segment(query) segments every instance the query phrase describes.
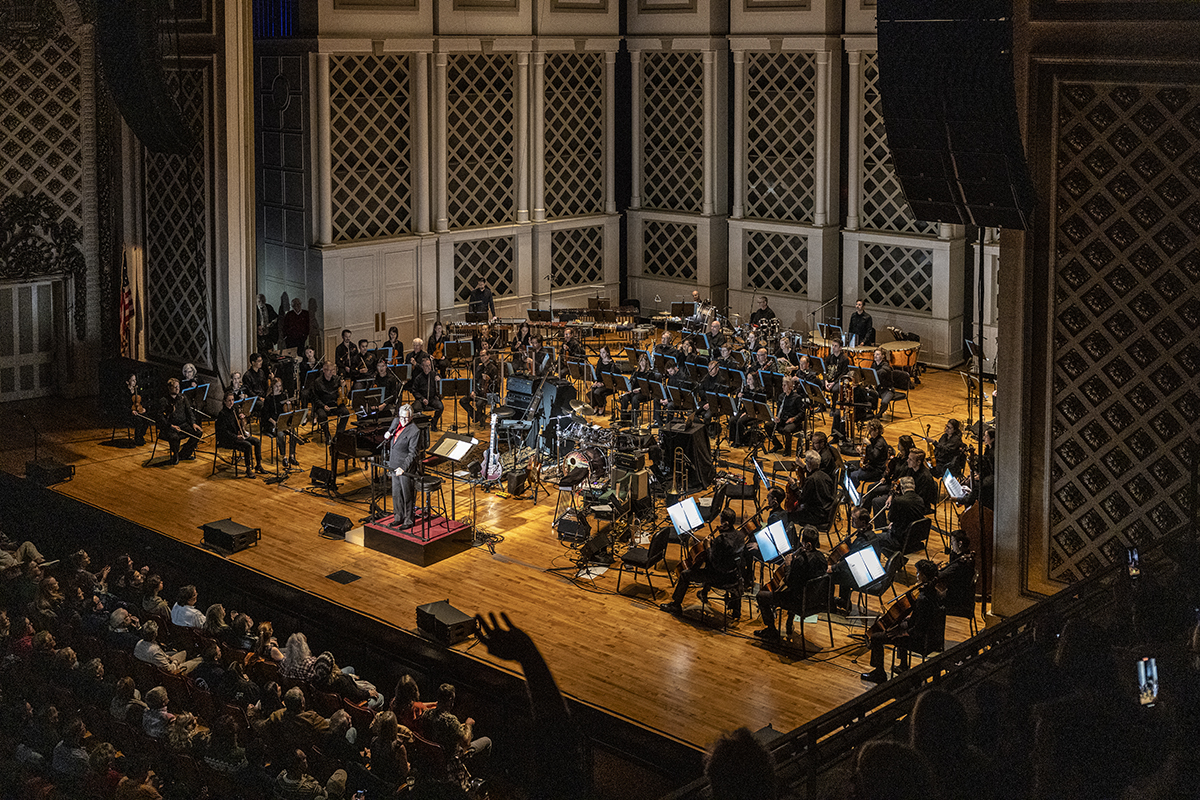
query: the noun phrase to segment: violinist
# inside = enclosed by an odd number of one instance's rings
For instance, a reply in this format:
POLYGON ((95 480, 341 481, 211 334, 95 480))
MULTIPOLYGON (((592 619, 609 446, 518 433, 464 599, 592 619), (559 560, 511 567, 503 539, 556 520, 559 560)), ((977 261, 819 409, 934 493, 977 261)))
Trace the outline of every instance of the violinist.
POLYGON ((268 380, 267 373, 263 368, 263 356, 259 353, 252 353, 249 360, 251 365, 242 376, 242 383, 248 396, 264 397, 267 393, 268 387, 268 380))
POLYGON ((485 347, 480 353, 474 376, 474 388, 469 395, 460 399, 459 403, 467 412, 473 423, 477 425, 482 425, 486 422, 487 401, 488 395, 492 393, 498 393, 500 384, 498 363, 492 359, 490 349, 485 347))
POLYGON ((242 377, 242 373, 236 371, 231 374, 229 387, 225 391, 233 392, 235 401, 240 401, 248 396, 242 377))
POLYGON ((721 377, 719 364, 715 359, 708 362, 707 372, 698 385, 698 413, 701 417, 704 424, 708 425, 721 410, 713 401, 709 399, 711 395, 722 395, 727 393, 728 389, 721 377))
POLYGON ((371 388, 382 390, 379 402, 368 408, 368 414, 373 417, 386 416, 392 416, 401 391, 401 383, 389 369, 387 361, 381 357, 375 363, 371 381, 371 388))
POLYGON ((892 495, 888 499, 885 506, 889 523, 887 532, 876 540, 877 547, 883 552, 892 553, 909 551, 909 531, 913 523, 922 519, 931 512, 931 508, 915 489, 914 479, 909 475, 896 480, 892 495))
POLYGON ((864 494, 861 505, 877 511, 881 509, 886 499, 890 495, 892 485, 896 479, 909 474, 908 465, 908 455, 915 447, 913 437, 906 434, 899 437, 895 454, 886 463, 883 475, 878 483, 872 487, 864 494))
POLYGON ((779 568, 784 572, 782 586, 777 590, 761 589, 757 596, 757 602, 765 628, 755 631, 754 635, 769 643, 777 643, 780 639, 775 612, 778 607, 789 608, 798 607, 802 600, 807 583, 826 574, 828 568, 826 556, 818 551, 820 539, 818 530, 809 524, 802 528, 800 548, 779 568))
POLYGON ((276 437, 277 453, 289 453, 285 462, 295 467, 300 465, 296 457, 297 439, 296 435, 289 437, 286 431, 277 429, 277 424, 279 416, 292 410, 291 400, 284 394, 282 380, 276 376, 272 381, 270 394, 263 401, 260 420, 260 429, 264 435, 276 437), (285 440, 290 439, 290 446, 285 440))
POLYGON ((747 372, 745 382, 737 394, 738 403, 736 412, 731 425, 732 446, 739 447, 749 440, 750 431, 756 420, 751 405, 752 401, 766 403, 767 397, 760 384, 758 374, 754 372, 747 372))
POLYGON ((342 384, 338 376, 335 364, 326 360, 322 365, 322 372, 314 377, 310 388, 314 412, 325 442, 329 442, 330 438, 327 421, 331 414, 338 416, 337 433, 341 433, 346 429, 349 414, 342 391, 342 384))
POLYGON ((876 374, 878 405, 877 415, 882 419, 894 397, 894 381, 893 372, 888 351, 882 348, 877 348, 873 354, 872 366, 876 374))
POLYGON ((798 495, 799 505, 791 515, 795 524, 822 527, 830 523, 836 508, 836 493, 833 478, 821 469, 821 458, 814 450, 806 451, 803 458, 806 475, 798 495))
POLYGON ((388 331, 388 339, 383 347, 391 349, 391 356, 389 362, 392 365, 400 364, 404 362, 404 346, 396 326, 391 326, 388 331))
POLYGON ((941 486, 930 470, 926 463, 925 453, 916 448, 909 451, 907 465, 909 474, 914 480, 916 491, 931 508, 936 506, 940 498, 941 486))
POLYGON ((811 437, 811 448, 820 458, 820 469, 832 479, 836 478, 841 459, 840 455, 829 443, 827 436, 822 431, 815 431, 811 437))
POLYGON ((448 365, 448 361, 445 356, 445 345, 448 340, 444 325, 439 319, 435 321, 430 335, 425 344, 439 374, 444 376, 448 365))
POLYGON ((435 431, 439 428, 441 416, 444 410, 444 406, 440 393, 440 385, 438 377, 430 358, 427 356, 420 361, 418 369, 405 387, 413 396, 412 411, 417 412, 422 412, 431 408, 434 412, 431 426, 435 431))
POLYGON ((420 362, 430 356, 425 350, 425 344, 423 339, 419 338, 414 338, 412 344, 412 349, 404 360, 409 365, 414 374, 419 368, 420 362))
POLYGON ((871 628, 871 671, 861 674, 862 680, 880 684, 888 679, 884 667, 884 647, 890 644, 897 648, 898 672, 907 670, 909 665, 909 649, 914 648, 924 652, 942 646, 945 630, 945 612, 937 596, 935 586, 938 576, 937 564, 927 559, 921 559, 916 565, 919 585, 910 591, 912 598, 912 612, 892 628, 871 628))
POLYGON ((197 377, 197 368, 191 363, 185 363, 182 368, 181 374, 182 376, 179 381, 181 392, 190 389, 195 389, 201 384, 197 377))
MULTIPOLYGON (((676 583, 672 600, 659 606, 661 610, 677 616, 682 614, 682 601, 693 582, 703 585, 698 595, 702 603, 706 601, 709 586, 727 586, 739 582, 742 554, 742 537, 734 524, 736 516, 732 509, 727 508, 722 511, 718 530, 709 536, 699 558, 700 563, 682 569, 676 583)), ((741 596, 739 590, 730 610, 730 617, 736 620, 740 618, 741 596)))
POLYGON ((233 407, 235 403, 233 393, 228 391, 223 396, 223 408, 218 414, 216 421, 217 445, 235 450, 234 460, 236 465, 236 453, 241 453, 246 467, 245 477, 253 479, 256 472, 262 474, 266 472, 262 465, 261 454, 261 440, 251 435, 247 426, 245 415, 233 407), (257 465, 251 470, 250 460, 252 453, 257 465))
POLYGON ((138 390, 136 374, 130 374, 125 385, 125 396, 122 402, 123 411, 119 416, 123 417, 126 424, 133 428, 135 436, 134 445, 139 447, 145 445, 145 434, 149 427, 150 422, 146 416, 146 411, 142 404, 142 397, 138 390))
POLYGON ((826 369, 824 377, 826 390, 832 393, 839 389, 842 378, 846 376, 850 368, 849 359, 842 349, 842 343, 838 340, 834 340, 830 347, 830 354, 826 361, 826 369))
POLYGON ((160 438, 165 438, 169 443, 171 455, 170 461, 172 465, 177 464, 181 458, 185 460, 194 460, 202 429, 197 422, 191 405, 181 398, 179 380, 172 378, 167 381, 167 394, 160 403, 159 416, 160 438))
POLYGON ((600 346, 599 357, 594 369, 597 380, 593 381, 588 393, 588 403, 599 414, 604 413, 607 399, 613 392, 602 380, 603 374, 619 374, 620 370, 613 359, 607 346, 600 346))
POLYGON ((341 332, 341 341, 335 349, 335 364, 337 372, 342 375, 347 375, 350 370, 350 356, 356 349, 355 345, 352 340, 352 331, 344 328, 341 332))
POLYGON ((369 357, 370 341, 364 338, 359 340, 357 347, 348 355, 347 368, 344 376, 350 380, 357 381, 370 378, 373 371, 373 360, 369 357))
POLYGON ((957 478, 961 478, 965 461, 965 448, 963 442, 961 423, 956 419, 948 419, 942 434, 934 445, 934 459, 940 471, 947 469, 957 478))
POLYGON ((866 481, 873 482, 880 480, 883 476, 888 460, 889 448, 884 438, 882 423, 877 419, 873 419, 867 424, 868 443, 864 449, 859 468, 850 473, 851 480, 856 484, 866 481))
POLYGON ((805 412, 806 400, 797 390, 798 379, 790 376, 784 378, 782 383, 783 391, 777 401, 777 412, 775 417, 765 424, 764 433, 769 437, 773 452, 781 449, 777 434, 782 433, 784 437, 782 448, 784 458, 789 457, 792 452, 792 439, 797 430, 803 429, 805 421, 805 412))

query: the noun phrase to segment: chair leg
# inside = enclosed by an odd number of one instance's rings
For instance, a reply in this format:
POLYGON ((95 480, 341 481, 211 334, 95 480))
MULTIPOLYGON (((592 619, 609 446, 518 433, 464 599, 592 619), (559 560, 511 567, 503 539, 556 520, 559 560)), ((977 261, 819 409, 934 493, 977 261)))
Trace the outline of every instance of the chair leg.
MULTIPOLYGON (((619 592, 621 583, 621 579, 623 575, 623 563, 618 566, 618 576, 617 591, 619 595, 619 592)), ((636 578, 636 568, 635 570, 635 580, 636 578)))

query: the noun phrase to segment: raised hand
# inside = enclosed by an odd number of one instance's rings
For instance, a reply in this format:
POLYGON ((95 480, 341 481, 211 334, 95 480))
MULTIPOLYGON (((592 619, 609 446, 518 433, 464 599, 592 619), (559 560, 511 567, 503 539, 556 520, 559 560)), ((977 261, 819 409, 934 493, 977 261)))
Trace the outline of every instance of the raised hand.
POLYGON ((480 614, 475 615, 478 626, 478 637, 485 645, 491 655, 508 660, 521 661, 528 656, 537 652, 531 638, 522 630, 513 625, 505 613, 501 612, 500 616, 505 627, 501 627, 494 612, 489 612, 490 623, 480 614))

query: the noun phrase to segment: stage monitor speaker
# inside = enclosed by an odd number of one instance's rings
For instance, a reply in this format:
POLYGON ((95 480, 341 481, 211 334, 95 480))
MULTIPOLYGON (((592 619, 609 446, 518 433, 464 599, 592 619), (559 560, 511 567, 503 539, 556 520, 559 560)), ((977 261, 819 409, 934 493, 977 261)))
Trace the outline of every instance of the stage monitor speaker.
POLYGON ((664 463, 669 471, 675 462, 675 452, 681 450, 688 460, 687 479, 687 487, 680 487, 681 491, 689 493, 702 490, 712 483, 715 471, 706 427, 702 424, 696 424, 686 428, 664 428, 662 446, 664 463))
POLYGON ((613 559, 605 553, 611 547, 610 534, 611 528, 605 528, 589 538, 579 551, 576 564, 583 565, 592 563, 611 564, 613 559))
POLYGON ((98 56, 105 79, 121 114, 142 145, 153 152, 181 156, 187 156, 198 142, 197 135, 184 120, 166 80, 162 61, 165 54, 159 50, 168 41, 179 42, 166 30, 160 29, 160 20, 165 18, 161 5, 153 0, 121 0, 95 3, 98 56))
POLYGON ((322 535, 328 538, 333 538, 344 539, 347 532, 353 528, 354 524, 350 518, 329 512, 331 513, 326 513, 322 521, 322 535))
POLYGON ((476 631, 476 622, 473 616, 466 614, 450 605, 448 599, 416 607, 416 613, 418 630, 447 647, 469 639, 476 631))
POLYGON ((561 515, 554 525, 557 532, 557 538, 561 541, 584 541, 588 539, 591 533, 591 527, 587 519, 573 510, 569 509, 561 515))
POLYGON ((75 466, 63 463, 51 458, 39 458, 41 459, 27 461, 25 473, 26 479, 33 483, 44 487, 71 480, 75 473, 75 466))
POLYGON ((919 220, 1027 230, 1037 201, 1023 150, 1016 109, 1012 53, 1012 0, 879 0, 877 12, 879 87, 888 146, 900 184, 914 216, 919 220))
POLYGON ((516 497, 520 495, 525 491, 527 479, 525 470, 515 470, 506 475, 506 487, 508 494, 516 497))
POLYGON ((313 466, 310 471, 310 484, 331 490, 336 490, 337 486, 336 481, 336 474, 331 470, 321 467, 313 466))
POLYGON ((256 544, 261 539, 261 529, 246 527, 228 518, 208 523, 199 526, 203 533, 203 540, 205 545, 228 554, 238 552, 256 544))

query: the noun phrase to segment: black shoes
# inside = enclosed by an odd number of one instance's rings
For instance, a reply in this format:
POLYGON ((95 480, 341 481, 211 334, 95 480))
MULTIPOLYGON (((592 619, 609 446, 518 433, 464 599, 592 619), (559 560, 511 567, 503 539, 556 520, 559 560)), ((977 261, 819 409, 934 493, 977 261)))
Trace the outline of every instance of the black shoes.
POLYGON ((754 631, 754 636, 762 639, 767 642, 780 642, 780 635, 777 629, 769 628, 765 628, 760 630, 754 631))
POLYGON ((886 681, 887 679, 886 673, 881 669, 875 669, 869 672, 861 673, 860 677, 864 681, 878 684, 886 681))
POLYGON ((661 604, 659 606, 660 610, 677 616, 682 614, 682 606, 678 603, 672 601, 672 602, 661 604))
POLYGON ((261 463, 255 466, 255 472, 259 474, 267 474, 267 470, 264 469, 261 463))

